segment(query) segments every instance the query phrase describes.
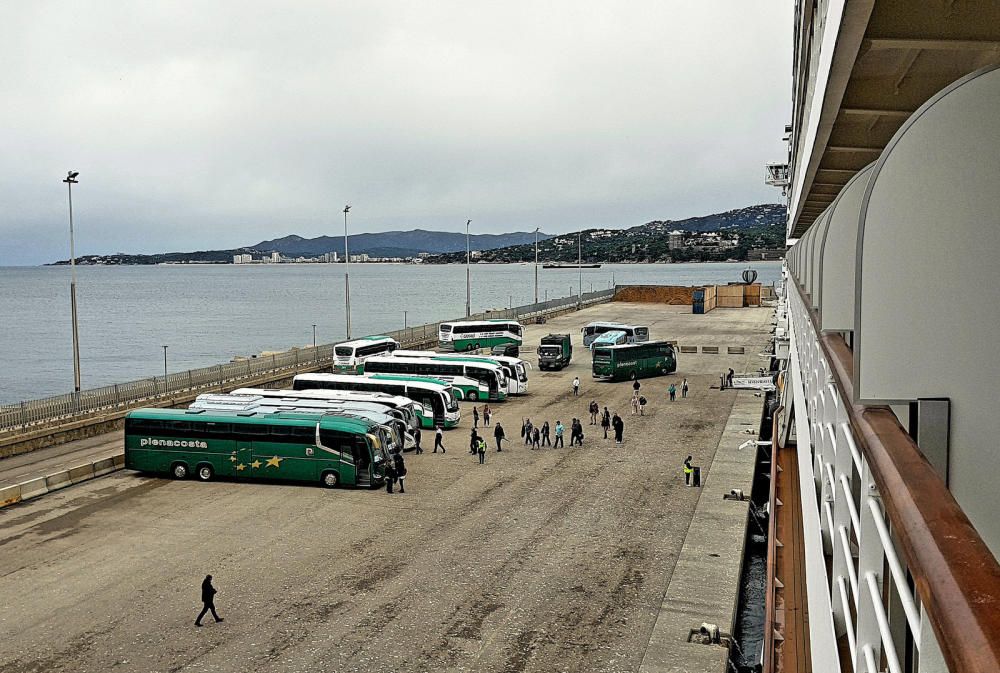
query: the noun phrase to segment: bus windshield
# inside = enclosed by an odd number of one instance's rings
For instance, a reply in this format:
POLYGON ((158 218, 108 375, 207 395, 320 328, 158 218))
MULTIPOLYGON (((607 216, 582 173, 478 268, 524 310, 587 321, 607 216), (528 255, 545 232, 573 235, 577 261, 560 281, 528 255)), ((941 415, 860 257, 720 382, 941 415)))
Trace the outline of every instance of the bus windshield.
POLYGON ((349 346, 336 346, 335 349, 335 354, 339 356, 348 357, 352 355, 354 351, 353 347, 349 346))

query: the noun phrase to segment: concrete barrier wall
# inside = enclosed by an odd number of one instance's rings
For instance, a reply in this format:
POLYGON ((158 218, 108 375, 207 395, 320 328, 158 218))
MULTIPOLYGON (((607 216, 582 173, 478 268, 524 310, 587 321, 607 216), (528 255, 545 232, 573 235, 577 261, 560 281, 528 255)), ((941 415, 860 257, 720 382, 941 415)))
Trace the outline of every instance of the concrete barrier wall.
POLYGON ((0 488, 0 508, 31 499, 80 483, 99 477, 124 468, 124 452, 110 457, 86 463, 42 477, 28 480, 18 484, 0 488))

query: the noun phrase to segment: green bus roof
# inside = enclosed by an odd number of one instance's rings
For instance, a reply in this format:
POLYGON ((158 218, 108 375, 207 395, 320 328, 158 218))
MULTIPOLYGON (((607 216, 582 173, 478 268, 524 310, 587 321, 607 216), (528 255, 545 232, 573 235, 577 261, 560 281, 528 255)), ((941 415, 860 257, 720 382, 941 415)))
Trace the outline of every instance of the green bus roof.
POLYGON ((665 345, 673 348, 673 345, 666 341, 652 341, 621 344, 596 344, 596 339, 595 341, 596 349, 605 350, 626 350, 650 346, 665 345))
POLYGON ((320 410, 314 412, 298 411, 288 411, 275 413, 239 411, 146 408, 131 411, 126 414, 127 419, 133 418, 149 420, 181 420, 204 423, 223 423, 260 424, 273 425, 277 422, 284 424, 298 426, 314 426, 320 420, 325 428, 357 432, 367 432, 379 423, 370 420, 356 417, 346 417, 320 410))
POLYGON ((449 383, 441 379, 431 377, 401 374, 391 374, 379 373, 368 376, 368 378, 379 380, 384 380, 406 382, 413 382, 434 384, 446 387, 451 387, 449 383))
POLYGON ((391 337, 384 335, 374 335, 362 337, 357 340, 368 341, 373 341, 391 339, 391 337))

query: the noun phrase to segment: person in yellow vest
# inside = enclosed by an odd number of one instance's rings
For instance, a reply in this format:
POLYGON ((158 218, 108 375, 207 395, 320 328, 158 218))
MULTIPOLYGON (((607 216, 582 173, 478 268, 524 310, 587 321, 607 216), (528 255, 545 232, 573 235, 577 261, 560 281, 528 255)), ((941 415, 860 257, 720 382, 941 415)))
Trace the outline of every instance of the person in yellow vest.
POLYGON ((691 478, 694 471, 694 469, 691 463, 693 457, 689 455, 685 460, 683 464, 683 471, 685 479, 685 484, 689 486, 691 482, 691 478))

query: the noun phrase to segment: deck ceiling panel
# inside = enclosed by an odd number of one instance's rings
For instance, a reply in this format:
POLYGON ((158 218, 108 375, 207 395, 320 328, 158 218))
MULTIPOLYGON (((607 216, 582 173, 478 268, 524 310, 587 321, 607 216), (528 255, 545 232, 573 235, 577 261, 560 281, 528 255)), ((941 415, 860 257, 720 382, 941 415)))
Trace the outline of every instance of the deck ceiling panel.
POLYGON ((830 185, 844 185, 858 171, 876 159, 907 118, 935 94, 963 76, 989 65, 1000 63, 1000 3, 995 0, 929 0, 915 3, 908 0, 876 0, 839 108, 832 123, 830 134, 821 150, 819 163, 804 189, 797 218, 788 235, 800 237, 841 189, 830 185))

